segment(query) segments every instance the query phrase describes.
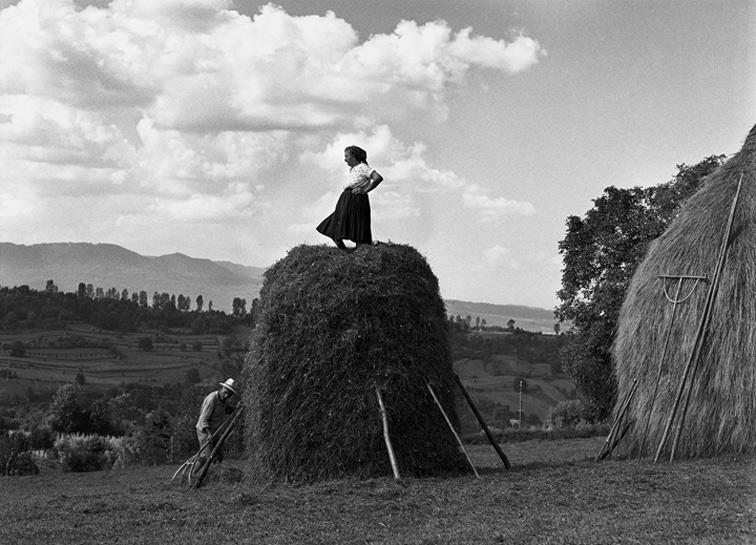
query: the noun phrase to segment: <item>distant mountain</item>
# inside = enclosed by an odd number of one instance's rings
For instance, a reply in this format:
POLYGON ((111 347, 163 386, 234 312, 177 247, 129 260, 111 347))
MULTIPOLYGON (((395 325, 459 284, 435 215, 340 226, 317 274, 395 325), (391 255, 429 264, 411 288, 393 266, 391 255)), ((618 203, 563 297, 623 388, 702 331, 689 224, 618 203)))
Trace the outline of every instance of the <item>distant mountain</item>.
POLYGON ((154 257, 141 255, 116 245, 83 243, 56 243, 29 245, 18 245, 10 243, 0 243, 0 286, 28 285, 34 289, 42 289, 51 278, 60 290, 68 292, 76 291, 80 282, 107 289, 114 287, 120 291, 126 289, 131 293, 145 290, 150 301, 154 292, 182 295, 192 298, 192 309, 198 295, 202 295, 206 309, 211 300, 216 310, 230 311, 234 297, 245 298, 249 304, 259 294, 264 270, 226 262, 217 263, 208 259, 194 258, 178 253, 154 257))
MULTIPOLYGON (((114 244, 70 243, 53 243, 26 245, 0 242, 0 286, 28 285, 34 289, 43 290, 48 280, 53 280, 60 290, 74 293, 81 282, 108 290, 114 287, 120 290, 126 289, 131 293, 146 290, 150 302, 154 292, 189 296, 195 309, 196 297, 201 294, 206 308, 211 300, 215 309, 230 312, 234 297, 244 298, 249 303, 258 296, 266 269, 241 265, 232 262, 195 258, 178 253, 160 256, 144 256, 114 244)), ((498 325, 505 327, 510 319, 515 320, 516 327, 532 331, 553 332, 554 319, 552 310, 532 307, 446 300, 447 314, 476 317, 486 320, 487 325, 498 325)))
MULTIPOLYGON (((510 319, 515 321, 515 327, 530 331, 540 331, 546 333, 554 333, 554 324, 558 322, 553 311, 541 308, 516 305, 501 305, 486 303, 469 302, 449 299, 445 299, 447 315, 466 317, 470 315, 474 324, 476 317, 486 320, 486 325, 506 327, 510 319)), ((562 330, 567 330, 563 325, 562 330)))

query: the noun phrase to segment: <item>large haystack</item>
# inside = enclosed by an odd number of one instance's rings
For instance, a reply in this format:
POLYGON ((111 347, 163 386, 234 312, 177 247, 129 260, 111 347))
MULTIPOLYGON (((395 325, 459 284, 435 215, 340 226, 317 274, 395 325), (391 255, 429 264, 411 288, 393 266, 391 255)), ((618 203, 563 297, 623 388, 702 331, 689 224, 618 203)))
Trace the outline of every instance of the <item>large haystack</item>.
POLYGON ((298 246, 266 272, 260 296, 260 315, 247 358, 244 401, 248 408, 246 434, 249 457, 248 475, 257 482, 282 481, 312 481, 341 477, 365 478, 392 474, 375 387, 380 387, 388 413, 389 429, 401 475, 421 476, 468 470, 443 417, 425 386, 429 382, 454 422, 456 394, 443 300, 439 296, 438 282, 424 258, 414 249, 406 245, 383 244, 344 251, 324 246, 298 246))
MULTIPOLYGON (((675 456, 708 456, 723 452, 756 452, 756 125, 750 132, 741 151, 716 170, 684 205, 679 215, 663 235, 653 243, 633 278, 621 311, 614 351, 620 403, 631 388, 633 379, 637 379, 638 387, 629 407, 630 429, 622 444, 636 453, 642 441, 667 332, 671 322, 669 342, 662 364, 657 397, 653 407, 644 453, 654 455, 662 437, 695 342, 710 284, 684 280, 678 300, 695 290, 688 300, 675 306, 664 296, 662 275, 681 275, 714 277, 721 245, 738 184, 742 175, 742 185, 733 221, 730 242, 700 357, 684 426, 675 456)), ((669 453, 677 424, 676 420, 662 455, 669 453)), ((677 287, 677 280, 668 279, 668 294, 673 297, 677 287)))

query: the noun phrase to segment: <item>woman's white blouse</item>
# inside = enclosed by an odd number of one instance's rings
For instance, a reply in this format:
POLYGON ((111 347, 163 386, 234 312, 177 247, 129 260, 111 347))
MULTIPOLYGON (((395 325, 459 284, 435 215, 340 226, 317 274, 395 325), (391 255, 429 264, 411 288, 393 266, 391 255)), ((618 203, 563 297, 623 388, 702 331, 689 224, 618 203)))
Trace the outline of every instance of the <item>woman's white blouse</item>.
POLYGON ((365 163, 361 163, 351 168, 348 174, 347 182, 343 189, 353 189, 358 187, 363 188, 367 188, 371 182, 370 176, 374 170, 365 163))

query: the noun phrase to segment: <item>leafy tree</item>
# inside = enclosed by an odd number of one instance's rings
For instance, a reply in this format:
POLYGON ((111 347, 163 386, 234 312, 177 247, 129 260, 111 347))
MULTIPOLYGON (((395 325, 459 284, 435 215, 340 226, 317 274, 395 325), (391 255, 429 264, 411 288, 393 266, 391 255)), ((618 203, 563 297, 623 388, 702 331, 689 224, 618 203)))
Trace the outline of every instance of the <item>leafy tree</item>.
POLYGON ((582 400, 578 399, 561 401, 557 404, 552 413, 552 423, 559 428, 576 426, 580 421, 585 419, 586 411, 586 407, 582 400))
POLYGON ((111 407, 110 402, 106 397, 100 397, 94 401, 89 409, 89 422, 88 431, 95 434, 118 436, 123 434, 124 430, 120 428, 114 420, 111 407))
POLYGON ((50 279, 51 280, 47 280, 45 291, 48 293, 57 293, 59 288, 55 285, 54 280, 50 279))
POLYGON ((196 299, 196 303, 197 309, 196 307, 197 312, 202 312, 203 308, 203 303, 204 303, 202 295, 198 295, 196 299))
POLYGON ((15 329, 18 325, 19 320, 17 315, 14 311, 9 311, 6 315, 3 322, 3 327, 6 329, 15 329))
POLYGON ((234 316, 237 317, 243 316, 246 312, 246 299, 235 297, 232 302, 232 311, 234 316))
POLYGON ((71 384, 65 384, 58 389, 49 408, 50 422, 51 426, 54 431, 69 433, 76 431, 77 425, 77 407, 75 387, 71 384))
POLYGON ((86 384, 86 379, 85 375, 81 369, 80 369, 76 375, 75 380, 77 384, 82 385, 82 386, 86 384))
POLYGON ((139 339, 138 344, 138 349, 147 352, 152 351, 154 347, 152 337, 148 336, 147 337, 143 337, 139 339))
POLYGON ((186 373, 186 382, 189 384, 195 384, 200 382, 201 378, 199 372, 197 368, 191 367, 193 368, 188 369, 186 373))
POLYGON ((136 432, 136 446, 141 458, 144 463, 153 464, 167 461, 170 451, 170 440, 172 433, 172 427, 170 414, 165 410, 160 407, 146 414, 145 421, 142 427, 136 432))
POLYGON ((111 423, 124 433, 130 433, 139 427, 144 419, 144 415, 136 405, 136 401, 130 393, 122 393, 113 398, 108 401, 108 412, 111 423))
POLYGON ((188 296, 185 297, 183 294, 179 294, 177 302, 177 306, 178 310, 182 312, 186 312, 190 310, 191 298, 188 296))
POLYGON ((24 343, 19 340, 15 340, 11 346, 10 355, 13 357, 24 357, 26 353, 26 349, 24 343))
POLYGON ((616 391, 616 382, 612 372, 611 347, 622 302, 632 276, 642 260, 651 241, 662 234, 676 214, 684 200, 700 188, 704 178, 722 164, 725 156, 709 156, 694 166, 678 165, 678 174, 669 182, 649 188, 636 187, 628 189, 606 188, 602 196, 594 200, 594 207, 582 218, 573 215, 567 218, 567 234, 558 246, 564 262, 561 290, 557 294, 561 302, 555 312, 560 321, 572 321, 574 328, 567 336, 569 341, 562 354, 563 367, 573 378, 588 407, 587 411, 592 420, 602 420, 610 414, 616 391))

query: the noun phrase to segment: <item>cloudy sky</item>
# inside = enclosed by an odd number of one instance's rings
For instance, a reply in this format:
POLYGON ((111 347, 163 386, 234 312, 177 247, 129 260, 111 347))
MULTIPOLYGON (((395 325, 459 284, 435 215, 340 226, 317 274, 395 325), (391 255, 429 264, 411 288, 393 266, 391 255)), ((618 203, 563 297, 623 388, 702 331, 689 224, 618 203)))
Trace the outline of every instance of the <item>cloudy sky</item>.
POLYGON ((564 236, 567 215, 584 215, 606 186, 649 186, 668 181, 681 163, 694 164, 710 154, 736 153, 756 119, 756 2, 736 1, 481 0, 281 0, 271 5, 249 0, 0 0, 0 241, 28 244, 51 242, 114 243, 148 256, 175 253, 262 267, 271 265, 295 245, 330 243, 313 229, 333 209, 344 179, 343 147, 354 143, 368 150, 368 161, 386 180, 371 194, 374 238, 412 245, 425 255, 440 281, 444 298, 554 308, 562 274, 557 244, 564 236))

